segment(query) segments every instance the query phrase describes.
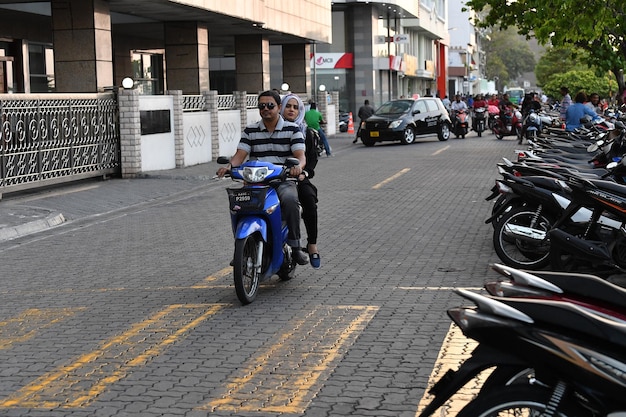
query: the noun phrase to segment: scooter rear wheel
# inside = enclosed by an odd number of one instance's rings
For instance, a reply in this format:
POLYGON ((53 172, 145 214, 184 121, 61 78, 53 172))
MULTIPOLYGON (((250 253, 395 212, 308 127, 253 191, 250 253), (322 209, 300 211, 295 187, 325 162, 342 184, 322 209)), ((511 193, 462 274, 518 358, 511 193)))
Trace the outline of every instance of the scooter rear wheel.
POLYGON ((540 269, 546 267, 550 262, 550 242, 547 237, 542 240, 531 236, 536 233, 548 233, 556 221, 553 218, 542 213, 538 217, 533 210, 523 206, 514 208, 502 217, 494 227, 493 238, 493 243, 497 256, 507 265, 521 269, 540 269), (515 233, 517 228, 523 233, 515 233), (524 232, 530 235, 525 237, 524 232))
POLYGON ((260 280, 261 265, 257 265, 259 258, 259 243, 261 238, 257 233, 235 241, 235 250, 233 272, 234 281, 237 297, 243 305, 249 304, 253 302, 258 292, 260 280))
MULTIPOLYGON (((482 393, 463 408, 457 415, 457 417, 488 417, 518 415, 542 415, 549 410, 549 405, 553 407, 551 403, 551 390, 540 386, 515 384, 510 386, 500 387, 496 387, 488 392, 482 393)), ((560 417, 579 417, 588 415, 580 405, 571 403, 569 398, 564 398, 555 411, 554 415, 560 417)))

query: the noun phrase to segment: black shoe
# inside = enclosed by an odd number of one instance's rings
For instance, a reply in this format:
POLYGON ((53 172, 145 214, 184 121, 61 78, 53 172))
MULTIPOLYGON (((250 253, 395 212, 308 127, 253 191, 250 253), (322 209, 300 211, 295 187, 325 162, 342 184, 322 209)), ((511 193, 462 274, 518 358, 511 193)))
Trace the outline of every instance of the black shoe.
POLYGON ((358 139, 354 139, 352 143, 355 144, 357 143, 358 139))
POLYGON ((305 265, 310 262, 307 256, 302 249, 298 248, 292 248, 292 256, 296 263, 300 265, 305 265))

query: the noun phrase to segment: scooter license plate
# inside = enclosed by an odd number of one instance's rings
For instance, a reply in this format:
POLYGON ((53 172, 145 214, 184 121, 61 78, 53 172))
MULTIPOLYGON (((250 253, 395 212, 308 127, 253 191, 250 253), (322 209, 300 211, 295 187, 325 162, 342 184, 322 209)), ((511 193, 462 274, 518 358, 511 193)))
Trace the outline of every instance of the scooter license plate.
POLYGON ((371 131, 370 133, 370 137, 379 137, 379 132, 377 131, 371 131))
POLYGON ((227 190, 229 198, 230 208, 231 211, 257 211, 263 209, 268 188, 270 187, 261 187, 257 188, 228 188, 227 190))

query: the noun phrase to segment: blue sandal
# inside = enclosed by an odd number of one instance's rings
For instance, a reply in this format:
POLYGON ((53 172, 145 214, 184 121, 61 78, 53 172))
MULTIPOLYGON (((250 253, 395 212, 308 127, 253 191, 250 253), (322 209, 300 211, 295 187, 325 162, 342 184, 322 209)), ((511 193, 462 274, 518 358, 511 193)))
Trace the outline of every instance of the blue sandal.
POLYGON ((321 266, 321 259, 319 253, 311 253, 313 254, 309 254, 310 263, 313 268, 315 269, 319 269, 321 266))

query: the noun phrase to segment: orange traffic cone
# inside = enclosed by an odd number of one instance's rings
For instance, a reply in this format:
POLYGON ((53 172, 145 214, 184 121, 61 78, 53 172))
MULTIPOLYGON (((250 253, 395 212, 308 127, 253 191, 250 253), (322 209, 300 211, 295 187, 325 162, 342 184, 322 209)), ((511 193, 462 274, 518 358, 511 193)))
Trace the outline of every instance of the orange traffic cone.
POLYGON ((353 119, 352 112, 349 112, 348 129, 347 133, 352 134, 354 134, 355 133, 353 119))

